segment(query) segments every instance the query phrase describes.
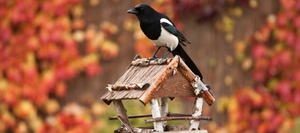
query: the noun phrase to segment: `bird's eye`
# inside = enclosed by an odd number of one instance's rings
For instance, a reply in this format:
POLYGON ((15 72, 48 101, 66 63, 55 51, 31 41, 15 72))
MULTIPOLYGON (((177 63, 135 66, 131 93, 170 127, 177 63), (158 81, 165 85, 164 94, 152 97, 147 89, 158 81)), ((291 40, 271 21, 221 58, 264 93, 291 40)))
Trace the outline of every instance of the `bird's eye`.
POLYGON ((137 7, 136 10, 141 11, 145 10, 144 9, 143 7, 137 7))

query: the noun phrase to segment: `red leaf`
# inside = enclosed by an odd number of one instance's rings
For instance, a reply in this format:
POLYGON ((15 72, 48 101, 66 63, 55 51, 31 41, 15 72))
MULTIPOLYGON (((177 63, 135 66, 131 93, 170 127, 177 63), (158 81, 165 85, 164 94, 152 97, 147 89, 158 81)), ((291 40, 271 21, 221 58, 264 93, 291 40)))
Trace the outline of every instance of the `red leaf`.
POLYGON ((289 81, 285 80, 282 80, 278 82, 275 88, 275 90, 279 95, 282 100, 286 102, 292 101, 291 100, 291 85, 289 81))
POLYGON ((16 94, 16 93, 10 91, 6 91, 2 94, 3 96, 2 97, 4 101, 4 103, 5 103, 10 107, 12 107, 19 103, 19 99, 16 94))
POLYGON ((295 1, 293 0, 280 0, 281 5, 286 9, 288 10, 293 8, 295 4, 295 1))
POLYGON ((7 78, 12 81, 19 83, 22 81, 22 76, 20 72, 17 68, 9 68, 6 73, 7 74, 7 78))
POLYGON ((300 83, 300 70, 296 70, 298 71, 294 73, 293 79, 298 83, 300 83))
POLYGON ((277 34, 276 38, 277 37, 276 39, 279 41, 284 41, 287 36, 288 31, 285 29, 279 29, 274 31, 277 31, 275 33, 277 34))
POLYGON ((36 90, 31 87, 27 86, 24 86, 22 89, 22 96, 27 99, 31 99, 29 100, 34 101, 37 95, 38 97, 38 95, 36 91, 36 90))
POLYGON ((265 76, 265 71, 255 70, 257 71, 253 71, 252 73, 252 77, 255 81, 263 83, 265 80, 266 74, 265 76))
POLYGON ((59 82, 56 86, 54 90, 54 94, 59 97, 61 97, 65 96, 67 89, 67 87, 65 83, 63 82, 59 82))
POLYGON ((259 126, 261 122, 260 116, 259 113, 255 112, 251 114, 249 122, 250 128, 251 129, 256 130, 259 126))
POLYGON ((267 48, 263 45, 262 44, 258 44, 254 46, 253 46, 252 50, 252 54, 255 60, 256 59, 261 58, 266 56, 267 52, 267 48))
POLYGON ((92 76, 93 76, 98 73, 102 73, 102 69, 99 64, 95 63, 90 63, 92 64, 89 64, 86 68, 87 75, 91 77, 92 76))
POLYGON ((278 58, 279 60, 278 61, 280 62, 278 62, 283 68, 289 66, 291 62, 292 59, 291 54, 289 51, 283 51, 278 54, 278 58))
POLYGON ((288 21, 287 16, 285 14, 281 13, 277 15, 276 20, 277 24, 279 27, 283 27, 286 26, 286 25, 288 21))
POLYGON ((299 89, 297 90, 293 93, 293 102, 296 104, 300 104, 300 90, 299 89))
POLYGON ((300 29, 300 16, 296 16, 298 17, 294 18, 293 23, 294 27, 298 29, 299 27, 300 29))

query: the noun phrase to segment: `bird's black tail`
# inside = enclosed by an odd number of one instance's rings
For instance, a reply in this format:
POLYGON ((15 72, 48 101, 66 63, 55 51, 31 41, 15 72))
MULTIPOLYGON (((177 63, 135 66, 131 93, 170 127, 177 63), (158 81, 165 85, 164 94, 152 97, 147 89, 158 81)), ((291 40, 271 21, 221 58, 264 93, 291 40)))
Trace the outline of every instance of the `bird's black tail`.
POLYGON ((185 63, 191 70, 194 74, 198 75, 201 79, 202 80, 203 78, 201 73, 197 67, 188 55, 184 50, 180 44, 178 44, 178 45, 172 52, 173 56, 178 55, 183 59, 185 63))

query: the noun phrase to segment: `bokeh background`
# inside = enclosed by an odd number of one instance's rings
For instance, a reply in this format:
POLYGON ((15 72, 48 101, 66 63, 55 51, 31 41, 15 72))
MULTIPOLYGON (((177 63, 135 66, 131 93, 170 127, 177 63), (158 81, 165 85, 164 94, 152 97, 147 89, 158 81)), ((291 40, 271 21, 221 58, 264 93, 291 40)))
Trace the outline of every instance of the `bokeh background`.
MULTIPOLYGON (((146 57, 150 57, 156 48, 144 35, 140 29, 138 19, 133 15, 125 12, 140 3, 147 3, 157 10, 169 16, 178 28, 192 44, 185 48, 202 73, 206 84, 210 85, 217 100, 212 106, 204 105, 203 116, 213 116, 213 122, 201 122, 201 128, 213 132, 229 133, 254 132, 300 132, 300 4, 300 0, 144 0, 45 0, 0 0, 0 133, 51 133, 81 133, 85 132, 96 133, 112 132, 120 126, 119 121, 108 121, 108 117, 117 115, 113 105, 108 106, 101 101, 101 96, 107 91, 105 87, 109 84, 113 83, 121 76, 136 54, 146 57)), ((194 98, 178 98, 171 102, 169 111, 175 113, 191 113, 194 98)), ((138 100, 128 100, 124 102, 128 115, 151 114, 149 104, 145 107, 138 100)), ((152 126, 144 123, 144 119, 131 120, 133 126, 152 126)), ((170 124, 189 124, 185 121, 175 121, 170 124)), ((157 55, 161 55, 167 50, 163 49, 157 55)))

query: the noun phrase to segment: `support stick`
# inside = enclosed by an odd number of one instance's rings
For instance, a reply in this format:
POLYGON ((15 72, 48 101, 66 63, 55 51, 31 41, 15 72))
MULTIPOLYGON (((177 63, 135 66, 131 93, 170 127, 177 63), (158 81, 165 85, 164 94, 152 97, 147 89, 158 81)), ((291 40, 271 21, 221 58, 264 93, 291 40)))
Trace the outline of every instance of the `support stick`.
POLYGON ((120 116, 118 116, 117 119, 131 132, 129 133, 134 133, 134 132, 131 127, 132 126, 130 126, 126 123, 124 122, 120 116))
MULTIPOLYGON (((158 101, 157 99, 151 99, 150 102, 150 106, 152 113, 153 118, 161 117, 160 110, 159 106, 158 101)), ((154 130, 157 131, 162 132, 164 131, 163 127, 162 122, 154 122, 154 130)))
MULTIPOLYGON (((125 123, 130 127, 132 127, 127 115, 127 112, 121 100, 114 100, 113 102, 115 106, 116 110, 118 114, 122 120, 123 121, 122 126, 124 126, 123 123, 125 123)), ((128 130, 130 130, 129 128, 128 130)))
MULTIPOLYGON (((161 109, 160 107, 161 110, 160 111, 161 117, 166 117, 168 114, 168 100, 170 100, 166 97, 162 97, 164 98, 160 98, 160 105, 161 109)), ((167 123, 167 121, 163 121, 162 123, 163 125, 163 127, 164 129, 167 123)))
MULTIPOLYGON (((152 117, 152 114, 146 114, 142 115, 136 115, 128 116, 129 119, 140 118, 148 117, 152 117)), ((176 116, 193 116, 190 114, 186 114, 172 113, 171 112, 167 113, 168 118, 169 117, 176 116)), ((107 119, 112 120, 117 120, 117 116, 113 116, 115 117, 110 117, 107 119)))
MULTIPOLYGON (((195 101, 194 109, 193 109, 194 111, 192 116, 195 117, 200 117, 202 113, 203 99, 204 98, 196 98, 195 101)), ((189 131, 196 130, 198 130, 200 121, 198 120, 191 120, 190 123, 189 131)))
POLYGON ((145 123, 157 122, 164 121, 179 120, 199 120, 197 121, 202 120, 206 120, 210 121, 213 119, 210 117, 202 117, 201 115, 201 117, 185 116, 183 117, 160 117, 156 118, 148 119, 145 120, 145 123))

